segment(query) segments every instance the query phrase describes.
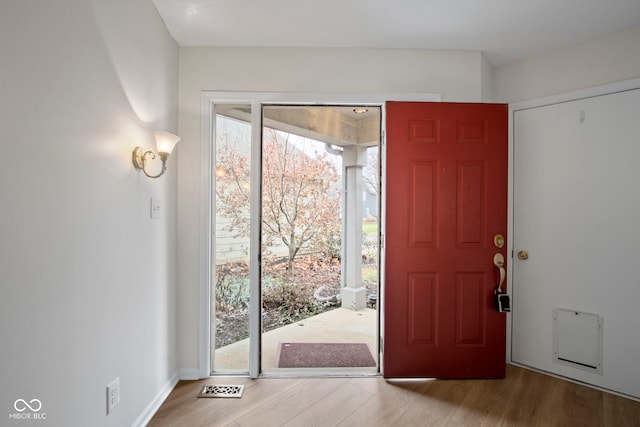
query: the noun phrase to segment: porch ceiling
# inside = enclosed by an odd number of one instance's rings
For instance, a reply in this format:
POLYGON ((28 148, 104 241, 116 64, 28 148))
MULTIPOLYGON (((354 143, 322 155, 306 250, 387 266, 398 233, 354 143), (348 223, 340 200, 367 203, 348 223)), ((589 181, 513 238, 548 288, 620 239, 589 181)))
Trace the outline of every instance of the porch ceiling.
MULTIPOLYGON (((380 106, 288 106, 270 105, 263 108, 265 125, 275 129, 291 133, 341 147, 353 145, 368 146, 374 146, 379 143, 381 119, 380 106), (360 108, 365 112, 355 113, 360 108)), ((224 111, 224 115, 243 120, 250 121, 250 110, 241 106, 235 106, 224 111)))

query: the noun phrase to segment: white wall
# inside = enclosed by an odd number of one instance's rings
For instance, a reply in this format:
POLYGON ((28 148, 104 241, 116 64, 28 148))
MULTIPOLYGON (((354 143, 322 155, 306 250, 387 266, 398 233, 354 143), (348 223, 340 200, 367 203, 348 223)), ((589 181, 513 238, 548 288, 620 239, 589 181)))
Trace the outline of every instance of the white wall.
POLYGON ((131 166, 131 149, 136 145, 152 146, 151 129, 177 130, 178 48, 149 0, 60 0, 56 1, 4 0, 0 3, 0 262, 0 425, 125 426, 142 419, 148 406, 176 377, 176 205, 177 155, 169 160, 169 174, 157 180, 149 180, 131 166), (46 422, 11 421, 15 399, 40 399, 46 422), (122 401, 111 415, 106 416, 106 385, 119 375, 122 401), (149 198, 160 198, 165 208, 162 219, 149 219, 149 198))
POLYGON ((198 357, 200 262, 199 244, 200 198, 200 109, 202 91, 248 91, 326 93, 440 93, 444 101, 480 102, 489 89, 482 86, 491 81, 486 78, 487 69, 480 52, 371 49, 227 48, 180 48, 180 61, 179 132, 183 140, 180 147, 178 201, 178 268, 180 285, 178 299, 178 361, 183 377, 197 376, 198 357))
POLYGON ((495 91, 494 84, 494 70, 492 66, 486 59, 482 54, 481 61, 481 76, 482 86, 481 101, 489 103, 493 102, 494 92, 495 91))
POLYGON ((517 102, 610 83, 640 77, 640 26, 631 29, 563 48, 510 64, 499 66, 494 69, 495 90, 494 102, 517 102))

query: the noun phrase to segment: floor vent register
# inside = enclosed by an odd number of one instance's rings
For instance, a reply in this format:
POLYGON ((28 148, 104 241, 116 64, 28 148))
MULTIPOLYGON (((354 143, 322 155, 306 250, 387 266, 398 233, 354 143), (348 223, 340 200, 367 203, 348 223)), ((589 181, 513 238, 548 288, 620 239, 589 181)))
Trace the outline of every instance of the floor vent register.
POLYGON ((244 385, 206 385, 198 396, 198 397, 213 398, 241 398, 244 390, 244 385))

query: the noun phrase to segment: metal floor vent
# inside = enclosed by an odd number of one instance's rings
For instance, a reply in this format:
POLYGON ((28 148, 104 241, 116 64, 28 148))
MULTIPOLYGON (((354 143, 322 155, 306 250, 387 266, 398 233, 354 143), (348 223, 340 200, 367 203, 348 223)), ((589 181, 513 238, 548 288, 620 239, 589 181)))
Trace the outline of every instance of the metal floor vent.
POLYGON ((243 395, 244 385, 206 385, 198 396, 199 397, 224 398, 239 398, 243 395))

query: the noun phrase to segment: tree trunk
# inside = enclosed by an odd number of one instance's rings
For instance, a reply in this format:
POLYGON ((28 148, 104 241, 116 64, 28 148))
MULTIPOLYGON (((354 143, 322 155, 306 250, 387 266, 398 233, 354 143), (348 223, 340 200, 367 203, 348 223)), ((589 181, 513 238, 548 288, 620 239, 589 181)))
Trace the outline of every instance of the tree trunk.
POLYGON ((296 244, 296 237, 294 232, 291 232, 289 242, 288 251, 289 249, 288 262, 288 269, 291 276, 293 276, 294 268, 294 259, 297 253, 296 244))

